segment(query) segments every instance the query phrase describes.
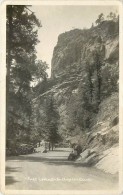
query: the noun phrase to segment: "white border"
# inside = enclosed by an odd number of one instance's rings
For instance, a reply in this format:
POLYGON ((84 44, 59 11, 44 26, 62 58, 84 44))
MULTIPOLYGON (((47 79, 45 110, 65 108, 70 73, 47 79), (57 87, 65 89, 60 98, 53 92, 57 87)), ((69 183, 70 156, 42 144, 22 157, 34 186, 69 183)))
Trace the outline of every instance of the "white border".
POLYGON ((123 134, 122 130, 123 126, 123 89, 122 85, 123 81, 123 65, 122 67, 123 58, 122 54, 123 48, 123 7, 122 2, 118 0, 113 1, 101 0, 96 1, 90 0, 83 1, 83 0, 78 1, 78 0, 73 1, 69 0, 64 1, 60 0, 48 0, 50 1, 44 0, 37 1, 33 0, 18 0, 8 1, 10 0, 6 0, 1 2, 0 11, 1 15, 0 18, 0 46, 2 46, 2 49, 0 51, 1 62, 0 69, 0 101, 1 105, 0 110, 0 160, 1 158, 0 165, 0 178, 1 186, 0 184, 1 189, 1 193, 8 195, 10 194, 12 195, 17 194, 15 195, 27 194, 32 195, 36 194, 51 195, 51 194, 56 195, 60 194, 69 195, 67 194, 74 195, 82 195, 82 194, 86 195, 90 194, 97 195, 103 194, 101 195, 117 195, 122 193, 123 191, 123 149, 122 151, 123 145, 123 134), (119 156, 120 164, 119 168, 120 172, 119 177, 119 189, 118 191, 114 191, 90 190, 78 191, 71 190, 73 191, 67 190, 5 190, 5 127, 6 122, 5 113, 6 115, 5 107, 6 103, 5 99, 6 91, 6 72, 5 68, 6 66, 6 57, 5 59, 6 48, 6 5, 15 5, 13 4, 20 5, 74 5, 100 5, 106 6, 111 5, 115 5, 119 6, 120 24, 120 31, 119 36, 120 50, 119 48, 120 54, 120 61, 119 59, 120 64, 119 73, 120 79, 119 84, 120 82, 119 89, 120 87, 119 100, 119 115, 120 119, 119 126, 119 156))

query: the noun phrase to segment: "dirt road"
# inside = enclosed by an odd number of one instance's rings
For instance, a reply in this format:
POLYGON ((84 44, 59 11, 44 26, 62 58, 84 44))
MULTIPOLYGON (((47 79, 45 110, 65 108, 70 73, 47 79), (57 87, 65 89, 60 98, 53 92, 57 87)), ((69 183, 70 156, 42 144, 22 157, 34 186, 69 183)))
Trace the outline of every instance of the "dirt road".
POLYGON ((115 178, 96 169, 87 167, 82 167, 81 165, 67 160, 68 155, 71 149, 64 149, 60 148, 53 151, 46 153, 35 153, 28 155, 23 155, 15 157, 8 157, 6 164, 6 189, 27 190, 61 190, 59 189, 66 190, 64 189, 71 190, 106 190, 110 189, 112 190, 118 188, 118 181, 116 177, 115 178))

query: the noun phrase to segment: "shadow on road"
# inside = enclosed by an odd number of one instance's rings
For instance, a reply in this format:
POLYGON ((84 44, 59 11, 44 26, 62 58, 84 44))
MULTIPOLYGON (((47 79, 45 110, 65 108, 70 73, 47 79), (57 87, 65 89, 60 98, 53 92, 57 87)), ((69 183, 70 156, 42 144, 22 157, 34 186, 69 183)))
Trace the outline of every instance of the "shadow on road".
POLYGON ((51 152, 70 152, 70 150, 60 149, 55 149, 51 152))
POLYGON ((13 184, 20 181, 15 180, 14 177, 10 176, 6 176, 5 179, 5 185, 9 185, 13 184))
MULTIPOLYGON (((46 157, 41 156, 37 155, 39 156, 33 155, 35 156, 29 155, 22 155, 24 156, 19 156, 9 157, 8 160, 17 160, 21 161, 36 162, 41 162, 46 164, 58 166, 65 165, 69 165, 77 167, 80 167, 85 166, 80 163, 76 163, 73 161, 69 161, 67 160, 67 156, 57 156, 59 157, 55 156, 44 156, 46 157)), ((14 171, 16 171, 15 169, 14 171)))
POLYGON ((13 184, 20 181, 15 180, 14 177, 10 176, 8 176, 8 174, 10 174, 14 172, 21 172, 20 169, 22 167, 17 167, 15 168, 7 166, 5 170, 7 175, 6 176, 5 179, 5 185, 9 185, 13 184))
POLYGON ((18 170, 22 167, 17 167, 15 168, 7 166, 6 169, 6 171, 8 174, 12 172, 20 172, 20 170, 18 170))

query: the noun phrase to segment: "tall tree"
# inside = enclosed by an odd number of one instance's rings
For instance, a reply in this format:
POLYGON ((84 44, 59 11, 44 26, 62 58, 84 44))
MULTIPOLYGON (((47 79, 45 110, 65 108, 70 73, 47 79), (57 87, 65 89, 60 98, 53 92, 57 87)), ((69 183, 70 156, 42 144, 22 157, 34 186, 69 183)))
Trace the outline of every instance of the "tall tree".
POLYGON ((102 78, 101 69, 103 65, 103 58, 101 52, 102 51, 99 51, 95 50, 93 54, 94 61, 95 73, 95 79, 94 77, 95 83, 95 87, 94 91, 95 90, 94 92, 96 97, 97 105, 98 106, 101 102, 101 90, 102 78))
POLYGON ((101 24, 102 21, 103 23, 104 19, 104 14, 102 12, 100 15, 99 13, 98 19, 94 22, 98 25, 101 24))
POLYGON ((48 140, 51 144, 51 145, 53 151, 54 144, 58 142, 58 140, 59 142, 61 138, 58 132, 59 116, 58 112, 55 105, 54 101, 52 97, 48 97, 46 103, 46 124, 47 136, 48 140))
MULTIPOLYGON (((30 9, 29 6, 23 5, 7 5, 7 17, 6 21, 7 29, 6 35, 7 39, 7 46, 6 51, 7 67, 6 86, 7 120, 7 138, 13 138, 19 137, 21 131, 23 131, 23 134, 30 129, 30 119, 32 110, 31 106, 32 92, 31 83, 35 77, 39 78, 36 62, 36 52, 35 47, 39 41, 38 38, 38 28, 41 27, 41 23, 30 9)), ((46 67, 43 63, 39 63, 41 67, 39 69, 42 70, 42 76, 40 71, 40 76, 44 78, 46 67)))
POLYGON ((110 12, 108 16, 107 17, 108 20, 111 20, 116 21, 117 17, 116 13, 110 12))

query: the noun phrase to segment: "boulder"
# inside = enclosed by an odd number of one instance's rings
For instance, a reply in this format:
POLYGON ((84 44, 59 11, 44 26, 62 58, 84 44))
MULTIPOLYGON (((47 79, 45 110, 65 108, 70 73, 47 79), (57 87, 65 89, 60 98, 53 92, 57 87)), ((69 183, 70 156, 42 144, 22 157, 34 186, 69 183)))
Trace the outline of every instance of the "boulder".
POLYGON ((41 152, 43 153, 47 153, 47 150, 45 149, 41 152))
POLYGON ((96 162, 97 162, 98 157, 97 159, 98 155, 95 153, 92 154, 88 157, 87 157, 83 163, 88 166, 92 165, 96 162))
POLYGON ((76 162, 78 162, 82 164, 82 165, 89 166, 95 163, 96 161, 97 163, 97 158, 98 156, 97 151, 96 151, 93 149, 86 149, 85 151, 81 153, 79 157, 77 158, 76 162))
POLYGON ((111 127, 112 127, 117 125, 119 121, 119 117, 117 116, 111 121, 110 126, 111 127))
POLYGON ((77 162, 82 160, 81 155, 78 159, 77 157, 77 161, 76 159, 77 162))
POLYGON ((82 157, 80 158, 83 159, 87 158, 90 154, 90 149, 87 149, 79 155, 82 157))
POLYGON ((91 154, 97 153, 97 149, 91 149, 90 151, 90 155, 91 154))

